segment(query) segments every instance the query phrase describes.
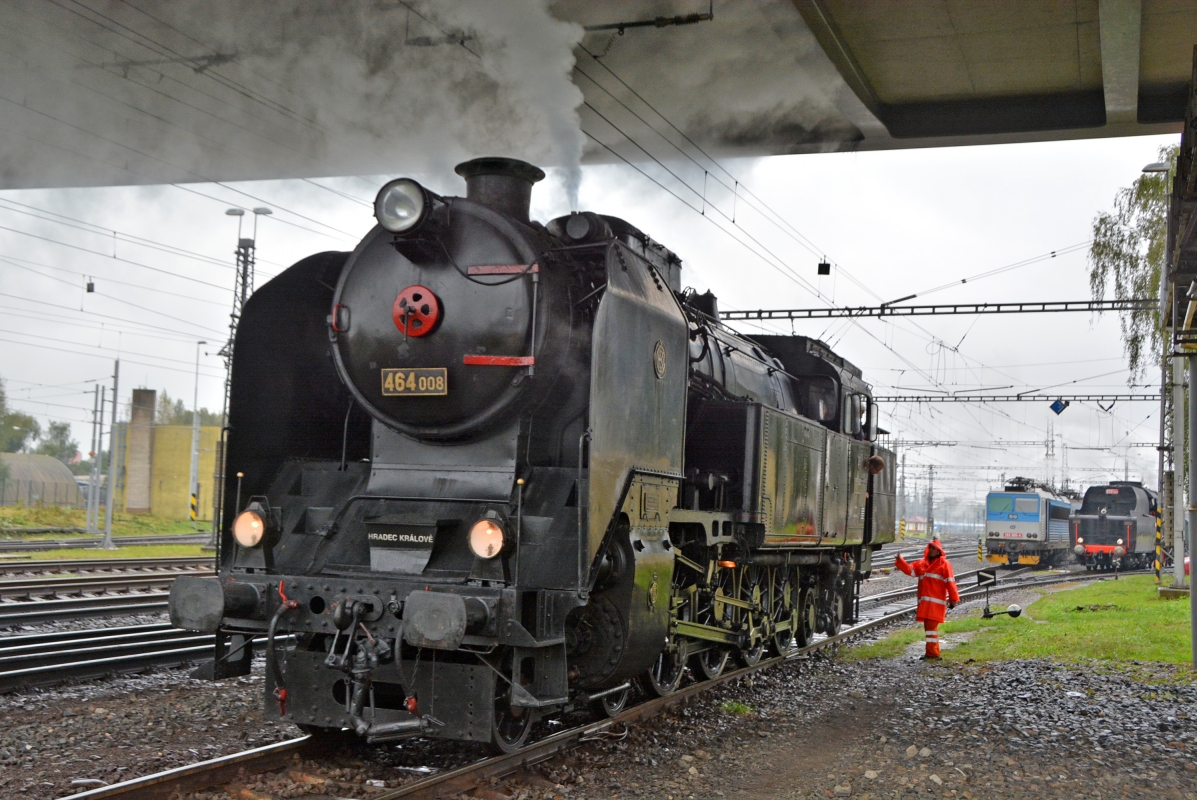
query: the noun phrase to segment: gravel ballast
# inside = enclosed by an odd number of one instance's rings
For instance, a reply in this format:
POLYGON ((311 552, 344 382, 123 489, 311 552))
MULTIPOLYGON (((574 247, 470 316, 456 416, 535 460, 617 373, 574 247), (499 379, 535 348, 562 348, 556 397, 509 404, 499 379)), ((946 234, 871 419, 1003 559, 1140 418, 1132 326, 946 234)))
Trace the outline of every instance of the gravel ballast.
MULTIPOLYGON (((946 798, 1197 798, 1197 688, 1188 669, 1146 663, 1063 665, 1037 659, 964 665, 918 661, 917 648, 899 658, 847 661, 826 653, 785 664, 700 695, 667 713, 485 786, 460 788, 483 800, 568 800, 641 797, 674 800, 824 797, 893 798, 925 795, 946 798)), ((300 735, 294 726, 264 720, 261 659, 250 676, 214 683, 191 680, 183 669, 0 697, 0 798, 51 798, 300 735)), ((290 768, 194 795, 199 798, 364 797, 485 756, 482 746, 414 740, 371 747, 329 743, 322 758, 296 759, 290 768)))

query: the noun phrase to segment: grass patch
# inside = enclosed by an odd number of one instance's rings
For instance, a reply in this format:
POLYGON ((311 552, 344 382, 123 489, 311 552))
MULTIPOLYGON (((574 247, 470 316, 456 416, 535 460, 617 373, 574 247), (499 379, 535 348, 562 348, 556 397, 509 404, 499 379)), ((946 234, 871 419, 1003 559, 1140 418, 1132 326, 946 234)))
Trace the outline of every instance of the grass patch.
MULTIPOLYGON (((1188 602, 1160 600, 1153 576, 1143 575, 1103 581, 1074 589, 1045 594, 1015 619, 1003 615, 991 620, 982 619, 978 610, 965 619, 950 621, 940 626, 941 634, 973 632, 971 639, 943 651, 944 660, 952 662, 1047 658, 1062 662, 1099 661, 1119 662, 1136 661, 1187 664, 1191 658, 1188 602)), ((855 658, 893 657, 922 636, 921 628, 896 630, 880 642, 847 650, 855 658)))
POLYGON ((741 702, 734 700, 725 700, 719 705, 719 710, 727 714, 739 717, 745 717, 754 713, 754 709, 750 706, 741 702))
POLYGON ((902 654, 906 647, 924 639, 923 628, 904 628, 892 631, 885 638, 866 644, 849 648, 841 652, 841 657, 847 660, 859 660, 875 658, 894 658, 902 654))
MULTIPOLYGON (((86 510, 51 506, 28 506, 18 505, 0 506, 0 528, 81 528, 85 527, 86 510)), ((192 533, 198 532, 189 521, 145 515, 114 513, 113 526, 114 536, 137 536, 192 533)), ((25 539, 58 539, 85 535, 65 533, 29 534, 9 533, 9 537, 25 539)), ((200 532, 211 529, 211 522, 200 523, 200 532)))
POLYGON ((10 555, 0 555, 0 562, 58 560, 68 559, 77 560, 169 557, 212 556, 211 552, 203 552, 200 544, 192 545, 182 544, 180 545, 135 545, 119 547, 115 550, 105 550, 97 548, 67 548, 21 553, 25 558, 14 558, 10 555))

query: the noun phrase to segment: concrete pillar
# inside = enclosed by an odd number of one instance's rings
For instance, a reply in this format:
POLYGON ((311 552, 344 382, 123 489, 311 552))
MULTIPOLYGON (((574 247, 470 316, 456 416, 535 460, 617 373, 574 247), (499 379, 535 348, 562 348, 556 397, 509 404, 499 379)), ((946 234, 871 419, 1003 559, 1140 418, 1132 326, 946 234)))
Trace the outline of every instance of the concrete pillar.
POLYGON ((151 495, 153 438, 156 404, 156 390, 135 389, 132 394, 132 404, 127 443, 125 489, 126 511, 130 513, 149 513, 152 506, 151 495))

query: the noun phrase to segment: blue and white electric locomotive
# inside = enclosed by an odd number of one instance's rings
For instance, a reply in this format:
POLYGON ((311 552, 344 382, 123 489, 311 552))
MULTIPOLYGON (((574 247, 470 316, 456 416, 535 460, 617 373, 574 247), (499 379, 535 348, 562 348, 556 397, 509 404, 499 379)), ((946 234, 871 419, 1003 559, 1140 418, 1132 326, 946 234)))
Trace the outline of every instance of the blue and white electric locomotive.
POLYGON ((1004 491, 991 491, 987 496, 986 507, 987 513, 986 532, 988 561, 1011 565, 1038 565, 1045 566, 1063 562, 1066 558, 1071 544, 1068 527, 1071 503, 1043 485, 1024 478, 1016 478, 1006 484, 1004 491))

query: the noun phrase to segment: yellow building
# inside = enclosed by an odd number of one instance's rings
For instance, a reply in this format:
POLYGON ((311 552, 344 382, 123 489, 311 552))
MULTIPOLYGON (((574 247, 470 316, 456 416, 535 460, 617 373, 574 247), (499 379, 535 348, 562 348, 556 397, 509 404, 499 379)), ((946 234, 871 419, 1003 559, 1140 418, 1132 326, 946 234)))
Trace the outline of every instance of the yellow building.
MULTIPOLYGON (((192 426, 167 425, 155 425, 153 429, 152 460, 150 475, 150 512, 157 516, 179 519, 189 519, 189 487, 192 435, 192 426)), ((202 520, 212 520, 213 487, 216 462, 216 452, 220 437, 220 429, 217 425, 200 428, 198 516, 202 520)))
MULTIPOLYGON (((178 520, 189 520, 189 487, 192 434, 191 425, 164 425, 156 423, 157 394, 154 390, 136 389, 132 393, 129 421, 116 423, 115 445, 118 467, 113 507, 132 513, 146 513, 178 520)), ((213 492, 221 430, 219 426, 200 427, 198 520, 212 521, 213 492)))

